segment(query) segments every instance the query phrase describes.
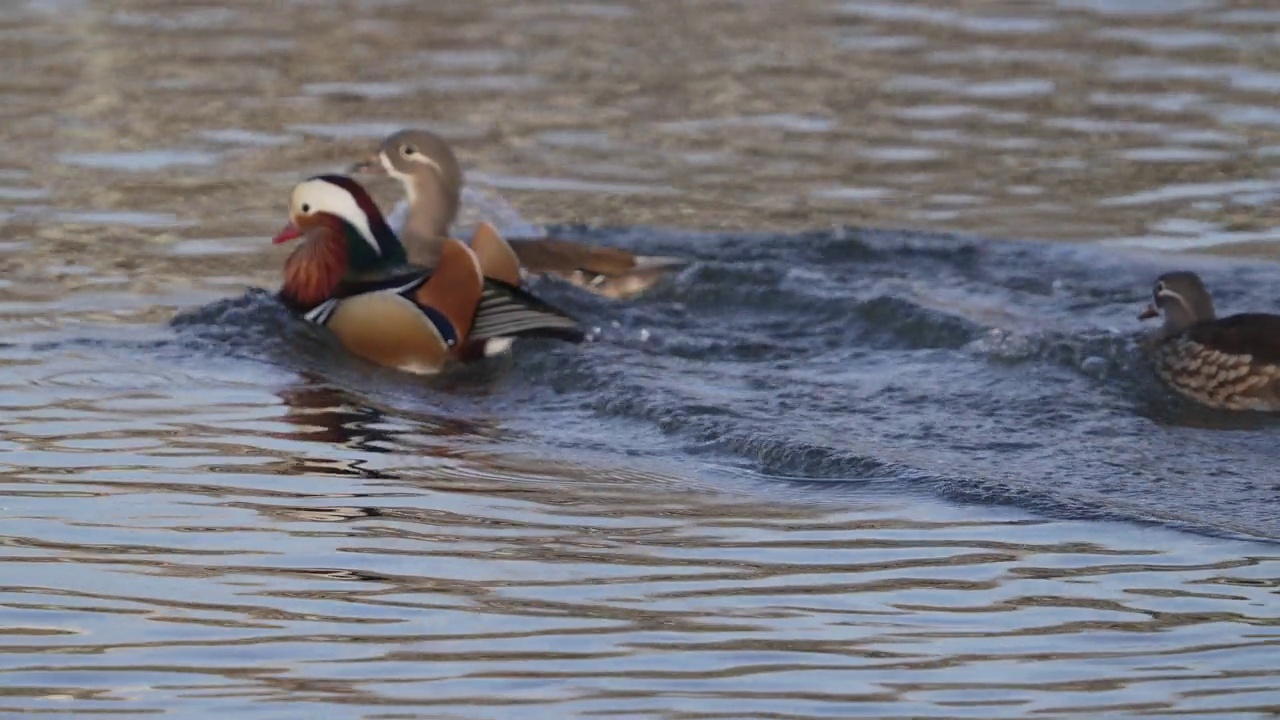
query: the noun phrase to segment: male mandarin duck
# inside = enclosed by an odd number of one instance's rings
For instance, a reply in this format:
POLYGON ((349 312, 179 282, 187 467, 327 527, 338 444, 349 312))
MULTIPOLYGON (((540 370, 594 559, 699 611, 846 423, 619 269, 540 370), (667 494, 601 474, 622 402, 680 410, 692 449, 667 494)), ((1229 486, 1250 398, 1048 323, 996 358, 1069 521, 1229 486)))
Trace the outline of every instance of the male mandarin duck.
POLYGON ((350 177, 322 174, 298 184, 291 195, 289 224, 272 240, 277 244, 300 238, 304 241, 287 258, 279 299, 309 321, 327 327, 349 351, 373 362, 417 373, 437 373, 449 360, 470 360, 491 352, 490 343, 509 345, 515 337, 551 337, 574 343, 585 337, 576 320, 510 283, 486 276, 485 262, 495 264, 489 270, 497 275, 510 274, 510 254, 501 252, 502 239, 495 233, 477 238, 482 256, 458 240, 442 239, 433 271, 409 265, 405 250, 366 191, 350 177))
POLYGON ((1161 275, 1153 287, 1153 302, 1138 316, 1141 321, 1164 314, 1164 324, 1151 338, 1156 374, 1175 391, 1207 407, 1232 410, 1280 411, 1280 315, 1247 312, 1217 319, 1211 297, 1199 276, 1192 272, 1180 271, 1161 275))
MULTIPOLYGON (((399 237, 426 264, 433 262, 458 213, 464 179, 461 167, 448 143, 429 131, 408 129, 396 132, 385 139, 376 153, 369 158, 352 166, 350 171, 391 176, 402 184, 408 201, 408 213, 399 237)), ((682 258, 637 255, 618 249, 546 238, 510 240, 507 244, 525 272, 554 276, 597 294, 616 299, 634 296, 650 288, 671 271, 688 263, 682 258)))

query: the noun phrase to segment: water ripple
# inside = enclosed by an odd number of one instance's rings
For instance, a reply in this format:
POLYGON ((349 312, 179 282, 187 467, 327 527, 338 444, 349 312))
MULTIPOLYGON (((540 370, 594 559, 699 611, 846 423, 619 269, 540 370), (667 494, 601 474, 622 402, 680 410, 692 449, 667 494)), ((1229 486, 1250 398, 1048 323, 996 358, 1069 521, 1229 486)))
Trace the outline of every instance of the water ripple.
MULTIPOLYGON (((1268 716, 1276 714, 1280 515, 1274 469, 1276 417, 1205 412, 1170 395, 1144 366, 1135 317, 1159 271, 1190 266, 1205 274, 1223 311, 1275 309, 1276 266, 1168 254, 1176 246, 1273 255, 1277 11, 1261 0, 1062 0, 1053 3, 821 0, 810 3, 508 3, 431 10, 403 2, 210 5, 33 0, 8 7, 0 20, 1 98, 0 219, 0 411, 0 715, 448 718, 601 717, 670 718, 1268 716), (292 181, 362 158, 380 137, 407 124, 436 129, 456 144, 469 178, 464 226, 483 216, 515 234, 540 234, 539 221, 574 220, 555 234, 696 261, 638 301, 609 303, 543 279, 536 289, 595 328, 590 344, 519 343, 514 354, 441 379, 408 377, 353 360, 274 301, 280 256, 268 248, 292 181), (1151 256, 1104 248, 988 241, 989 236, 1089 239, 1162 250, 1151 256), (860 225, 962 230, 973 234, 859 230, 860 225)), ((369 182, 388 208, 392 183, 369 182)))

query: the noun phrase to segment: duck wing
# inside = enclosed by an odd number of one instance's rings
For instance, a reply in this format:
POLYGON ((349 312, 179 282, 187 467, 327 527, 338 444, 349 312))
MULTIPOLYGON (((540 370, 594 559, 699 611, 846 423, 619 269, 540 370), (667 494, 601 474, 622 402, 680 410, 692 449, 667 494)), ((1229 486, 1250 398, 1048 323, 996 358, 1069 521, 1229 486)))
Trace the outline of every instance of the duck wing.
POLYGON ((476 341, 508 337, 546 337, 574 343, 582 342, 585 338, 585 332, 579 322, 572 316, 515 285, 490 278, 485 278, 484 289, 471 329, 470 338, 476 341))
POLYGON ((1212 321, 1198 323, 1187 330, 1187 338, 1212 350, 1231 355, 1251 355, 1255 364, 1280 365, 1280 315, 1260 313, 1243 313, 1212 321))

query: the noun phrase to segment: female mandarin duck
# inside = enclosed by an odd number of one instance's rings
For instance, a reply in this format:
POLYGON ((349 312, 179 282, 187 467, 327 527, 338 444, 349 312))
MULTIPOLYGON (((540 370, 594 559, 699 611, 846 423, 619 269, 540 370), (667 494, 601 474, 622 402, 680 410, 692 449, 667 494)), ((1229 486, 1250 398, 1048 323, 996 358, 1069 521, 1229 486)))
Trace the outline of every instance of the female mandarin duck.
MULTIPOLYGON (((433 263, 458 212, 464 179, 460 165, 448 144, 440 137, 427 131, 410 129, 396 132, 383 141, 377 153, 352 167, 351 171, 388 175, 402 183, 408 202, 408 212, 400 237, 425 264, 433 263)), ((541 238, 508 241, 518 266, 531 273, 552 275, 595 293, 612 298, 631 297, 650 288, 669 272, 688 263, 680 258, 636 255, 619 249, 541 238)))
POLYGON ((1175 391, 1207 407, 1235 410, 1280 411, 1280 315, 1248 313, 1217 319, 1212 299, 1196 273, 1182 271, 1160 275, 1153 289, 1154 301, 1138 316, 1141 321, 1164 314, 1164 325, 1151 337, 1156 373, 1175 391))
POLYGON ((485 277, 485 262, 497 263, 492 271, 500 274, 509 271, 509 258, 501 250, 501 237, 480 238, 484 259, 458 240, 443 239, 433 272, 408 265, 405 250, 366 191, 349 177, 323 174, 298 184, 291 195, 290 222, 272 241, 277 244, 300 238, 304 242, 287 258, 279 299, 311 322, 327 327, 349 351, 373 362, 417 373, 436 373, 451 360, 470 360, 484 354, 490 341, 538 335, 579 343, 585 336, 575 320, 516 286, 485 277))

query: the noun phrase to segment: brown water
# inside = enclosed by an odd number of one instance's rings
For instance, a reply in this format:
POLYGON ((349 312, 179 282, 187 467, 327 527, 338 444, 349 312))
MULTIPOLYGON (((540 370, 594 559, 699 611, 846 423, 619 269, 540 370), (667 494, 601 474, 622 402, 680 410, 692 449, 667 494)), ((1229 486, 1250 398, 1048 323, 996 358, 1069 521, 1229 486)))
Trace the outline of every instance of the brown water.
POLYGON ((837 233, 811 239, 812 258, 795 236, 592 235, 697 255, 701 268, 651 300, 618 308, 550 290, 604 330, 605 341, 583 349, 532 349, 491 374, 445 389, 316 355, 259 302, 185 337, 165 326, 175 313, 274 284, 282 255, 265 241, 280 225, 290 184, 360 157, 388 130, 415 124, 454 139, 484 202, 499 192, 533 222, 790 232, 841 224, 1271 256, 1280 224, 1280 8, 1260 0, 1062 0, 1058 2, 740 1, 555 3, 286 2, 209 5, 169 0, 26 0, 0 12, 0 409, 0 714, 431 718, 709 718, 1145 716, 1271 717, 1280 712, 1280 516, 1273 473, 1276 424, 1193 415, 1148 400, 1122 342, 1158 265, 1203 263, 1232 306, 1274 307, 1275 267, 1014 246, 932 246, 909 235, 864 244, 837 233), (830 327, 795 348, 811 312, 830 327), (844 291, 852 313, 821 314, 844 291))

